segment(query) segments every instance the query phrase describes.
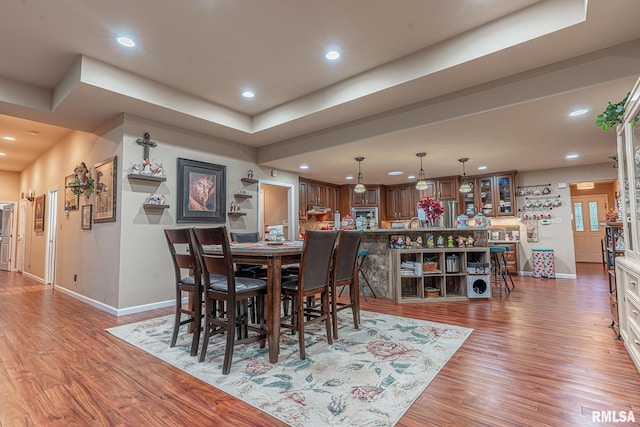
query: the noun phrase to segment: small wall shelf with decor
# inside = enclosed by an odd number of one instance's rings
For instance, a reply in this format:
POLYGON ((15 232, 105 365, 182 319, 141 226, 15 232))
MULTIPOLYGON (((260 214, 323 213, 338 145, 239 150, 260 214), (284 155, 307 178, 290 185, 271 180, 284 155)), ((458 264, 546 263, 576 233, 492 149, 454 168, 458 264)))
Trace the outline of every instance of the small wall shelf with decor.
POLYGON ((134 174, 130 173, 129 175, 128 173, 128 179, 132 180, 149 181, 158 182, 162 182, 166 181, 166 176, 159 176, 140 174, 134 174))
POLYGON ((248 215, 244 212, 239 212, 235 211, 237 212, 227 212, 228 216, 233 217, 238 217, 244 216, 248 215))
POLYGON ((236 199, 241 200, 249 199, 253 197, 252 195, 240 193, 237 193, 233 195, 236 199))
POLYGON ((166 209, 170 207, 170 205, 166 204, 158 204, 144 203, 143 206, 143 208, 148 209, 166 209))
POLYGON ((249 178, 241 178, 241 182, 246 185, 258 184, 258 180, 257 179, 249 178))

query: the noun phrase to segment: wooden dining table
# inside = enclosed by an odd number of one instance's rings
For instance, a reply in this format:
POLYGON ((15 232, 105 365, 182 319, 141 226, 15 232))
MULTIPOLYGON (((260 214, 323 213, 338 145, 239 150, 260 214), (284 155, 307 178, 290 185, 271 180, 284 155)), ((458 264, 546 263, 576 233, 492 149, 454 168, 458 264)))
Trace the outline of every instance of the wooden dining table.
MULTIPOLYGON (((257 243, 233 243, 230 247, 234 263, 267 266, 267 335, 269 355, 269 362, 274 363, 278 362, 279 351, 281 306, 281 269, 283 265, 296 264, 300 262, 303 248, 302 242, 277 242, 276 244, 267 242, 257 243)), ((204 252, 213 253, 221 251, 221 247, 207 247, 204 252)))

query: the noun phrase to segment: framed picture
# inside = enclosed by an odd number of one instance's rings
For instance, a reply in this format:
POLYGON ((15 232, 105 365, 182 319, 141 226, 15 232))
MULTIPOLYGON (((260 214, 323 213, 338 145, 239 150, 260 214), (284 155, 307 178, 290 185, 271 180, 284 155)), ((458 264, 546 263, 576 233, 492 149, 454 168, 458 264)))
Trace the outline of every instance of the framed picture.
POLYGON ((226 166, 179 158, 177 161, 178 171, 177 190, 178 194, 177 213, 176 222, 203 222, 224 223, 226 219, 226 166))
POLYGON ((93 223, 116 222, 116 209, 117 157, 115 156, 93 166, 95 170, 94 196, 93 223))
POLYGON ((68 211, 71 210, 77 210, 79 205, 79 195, 75 194, 70 186, 77 176, 73 175, 74 174, 65 177, 65 187, 64 210, 68 211))
POLYGON ((92 205, 90 204, 88 205, 83 205, 81 208, 81 229, 86 230, 91 230, 92 226, 92 205))
POLYGON ((35 198, 34 207, 34 231, 44 231, 44 226, 45 204, 45 196, 44 194, 35 198))

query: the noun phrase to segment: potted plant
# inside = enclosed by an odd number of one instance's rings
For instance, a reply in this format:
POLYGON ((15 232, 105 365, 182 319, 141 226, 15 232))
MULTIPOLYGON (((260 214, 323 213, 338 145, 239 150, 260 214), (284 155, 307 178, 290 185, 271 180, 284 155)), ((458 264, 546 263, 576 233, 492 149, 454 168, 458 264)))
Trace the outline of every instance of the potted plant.
MULTIPOLYGON (((597 126, 602 127, 603 131, 607 131, 619 125, 624 123, 625 105, 630 95, 629 91, 626 96, 619 103, 613 103, 609 102, 605 110, 597 116, 596 123, 597 126)), ((632 126, 634 126, 640 117, 640 112, 631 122, 632 126)))

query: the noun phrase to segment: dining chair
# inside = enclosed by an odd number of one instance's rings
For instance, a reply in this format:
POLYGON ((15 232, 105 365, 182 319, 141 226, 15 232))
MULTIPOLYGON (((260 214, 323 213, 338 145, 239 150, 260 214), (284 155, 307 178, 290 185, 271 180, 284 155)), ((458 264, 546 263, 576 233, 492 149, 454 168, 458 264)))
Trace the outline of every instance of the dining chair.
MULTIPOLYGON (((249 277, 266 278, 267 274, 267 269, 264 267, 259 265, 239 264, 236 267, 236 276, 249 277)), ((239 243, 256 243, 260 241, 260 236, 258 232, 231 232, 230 235, 232 242, 239 243)))
POLYGON ((175 318, 170 347, 175 347, 180 326, 187 324, 194 324, 190 355, 194 357, 197 353, 201 329, 202 307, 203 300, 202 293, 201 271, 193 244, 193 236, 190 228, 182 228, 178 229, 165 229, 164 231, 171 255, 175 274, 175 318), (193 303, 186 306, 182 305, 183 293, 187 293, 193 303), (182 320, 182 314, 187 315, 187 320, 182 320), (185 276, 184 269, 189 272, 185 276))
POLYGON ((259 342, 262 349, 265 345, 267 336, 265 321, 266 284, 264 280, 247 277, 236 277, 234 267, 227 230, 225 226, 207 228, 193 228, 195 247, 203 274, 205 305, 204 337, 199 362, 204 361, 210 337, 217 334, 226 334, 226 342, 222 373, 226 375, 230 370, 233 352, 235 344, 259 342), (250 317, 247 313, 246 307, 251 299, 257 301, 258 324, 250 324, 250 317), (219 245, 221 252, 206 252, 204 246, 219 245))
POLYGON ((292 301, 292 313, 281 317, 281 327, 289 329, 298 333, 300 350, 300 359, 305 359, 305 327, 313 323, 325 322, 328 345, 332 344, 331 317, 329 300, 330 286, 330 274, 334 250, 338 234, 338 231, 307 231, 303 245, 300 266, 300 275, 284 278, 281 287, 282 298, 292 301), (320 293, 320 304, 319 309, 312 303, 320 293))
POLYGON ((338 339, 338 328, 337 315, 339 311, 349 308, 351 308, 353 318, 354 328, 359 329, 360 312, 358 272, 359 266, 357 261, 358 259, 359 249, 363 235, 363 231, 351 231, 341 230, 339 235, 334 257, 331 279, 331 308, 333 332, 333 338, 338 339), (338 301, 337 287, 343 290, 348 287, 349 302, 344 302, 338 301))

